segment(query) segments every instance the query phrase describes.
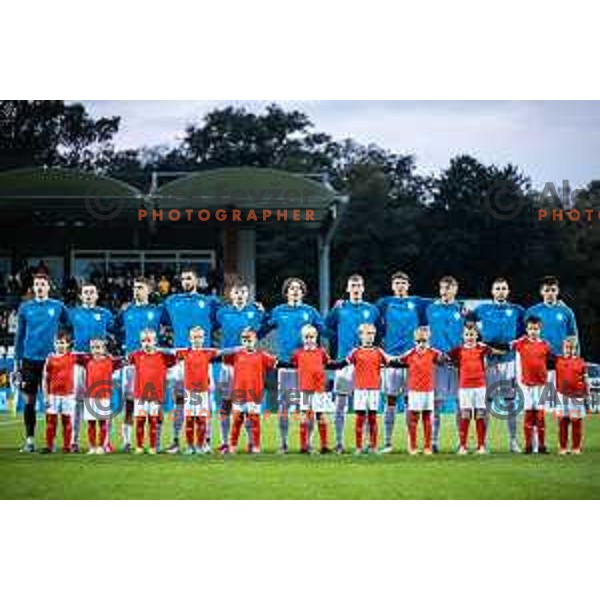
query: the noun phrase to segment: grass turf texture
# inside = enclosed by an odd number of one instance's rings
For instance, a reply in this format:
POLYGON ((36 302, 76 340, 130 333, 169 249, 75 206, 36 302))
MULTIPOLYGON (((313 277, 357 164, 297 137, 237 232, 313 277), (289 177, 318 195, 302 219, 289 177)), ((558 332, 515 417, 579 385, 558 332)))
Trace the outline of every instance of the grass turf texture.
MULTIPOLYGON (((132 455, 119 454, 107 455, 19 454, 17 448, 22 440, 22 423, 10 415, 0 418, 0 498, 38 499, 376 499, 600 499, 600 415, 592 415, 585 422, 585 452, 579 456, 558 456, 556 452, 556 423, 547 417, 548 444, 552 455, 512 455, 507 452, 506 423, 493 420, 491 432, 492 453, 485 456, 458 456, 453 453, 454 435, 454 417, 444 416, 442 453, 434 456, 410 456, 406 454, 403 415, 398 415, 394 441, 396 452, 388 455, 305 456, 297 454, 298 423, 291 422, 291 455, 277 456, 277 425, 274 416, 263 423, 263 455, 210 456, 132 455)), ((346 440, 348 450, 353 446, 353 416, 347 419, 346 440)), ((163 446, 170 442, 171 424, 166 422, 163 431, 163 446)), ((38 421, 38 448, 42 445, 44 426, 38 421)), ((120 428, 120 424, 114 427, 113 439, 120 428)), ((219 424, 215 422, 213 432, 217 433, 219 424)), ((82 442, 87 437, 82 427, 82 442)))

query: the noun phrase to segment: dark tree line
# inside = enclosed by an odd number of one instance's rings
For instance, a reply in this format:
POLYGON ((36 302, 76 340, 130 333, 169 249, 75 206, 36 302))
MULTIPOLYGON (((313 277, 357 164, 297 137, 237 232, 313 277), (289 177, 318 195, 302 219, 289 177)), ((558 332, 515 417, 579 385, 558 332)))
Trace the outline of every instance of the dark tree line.
MULTIPOLYGON (((357 271, 366 277, 368 295, 374 298, 388 291, 390 274, 399 268, 410 273, 416 294, 434 295, 438 277, 451 273, 460 281, 462 297, 487 297, 493 276, 504 275, 510 279, 515 300, 527 304, 538 301, 538 280, 547 273, 561 277, 564 298, 577 312, 586 356, 600 359, 600 268, 594 259, 600 247, 599 223, 538 220, 538 208, 559 208, 557 199, 532 189, 530 179, 514 165, 486 165, 467 155, 454 157, 446 169, 434 176, 418 175, 414 157, 349 140, 338 141, 315 129, 307 116, 297 111, 286 111, 274 104, 259 114, 231 107, 212 111, 199 123, 189 125, 179 146, 115 150, 111 141, 119 126, 119 116, 93 120, 81 105, 58 102, 0 102, 0 170, 41 164, 93 168, 148 190, 151 171, 186 171, 238 166, 270 167, 301 173, 321 173, 351 200, 335 240, 332 259, 335 295, 343 294, 346 276, 357 271), (522 208, 511 218, 499 218, 490 207, 490 191, 501 185, 506 204, 522 208)), ((292 274, 303 274, 316 297, 317 281, 316 242, 305 231, 265 226, 258 238, 257 284, 267 302, 277 300, 281 279, 292 274)), ((600 210, 600 181, 592 181, 576 200, 576 208, 600 210)))

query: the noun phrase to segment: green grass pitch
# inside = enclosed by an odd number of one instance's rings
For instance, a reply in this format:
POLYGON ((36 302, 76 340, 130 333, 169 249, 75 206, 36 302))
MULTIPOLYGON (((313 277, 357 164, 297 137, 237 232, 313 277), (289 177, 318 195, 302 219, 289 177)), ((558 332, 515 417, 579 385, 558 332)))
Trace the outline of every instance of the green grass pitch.
MULTIPOLYGON (((0 420, 0 498, 7 499, 352 499, 600 499, 600 415, 591 415, 585 422, 585 453, 579 456, 558 456, 556 452, 556 425, 553 419, 547 418, 549 456, 510 455, 507 451, 505 422, 493 421, 491 431, 492 453, 486 456, 459 456, 453 453, 454 426, 453 417, 444 416, 442 453, 435 456, 407 456, 404 435, 404 416, 399 414, 395 432, 395 453, 386 455, 305 456, 297 454, 298 424, 291 422, 292 453, 283 457, 277 454, 277 430, 275 416, 263 421, 263 454, 258 456, 242 454, 231 456, 111 455, 27 455, 18 453, 22 432, 21 420, 5 414, 0 420)), ((353 419, 351 415, 347 421, 346 437, 347 447, 351 449, 353 419)), ((165 423, 163 442, 168 443, 171 433, 171 423, 165 423)), ((44 428, 41 420, 38 426, 38 446, 42 441, 44 428)), ((87 436, 82 428, 82 441, 87 436)), ((113 435, 116 441, 118 424, 113 435)), ((212 431, 217 432, 218 422, 212 431)))

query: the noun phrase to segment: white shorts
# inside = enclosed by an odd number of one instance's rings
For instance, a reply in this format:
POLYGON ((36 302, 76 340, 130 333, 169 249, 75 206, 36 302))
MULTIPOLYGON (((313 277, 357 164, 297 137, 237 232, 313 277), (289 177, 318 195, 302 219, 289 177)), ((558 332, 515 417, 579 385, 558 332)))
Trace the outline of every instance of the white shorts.
POLYGON ((75 365, 74 370, 75 393, 77 401, 83 401, 86 391, 86 373, 84 368, 80 365, 75 365))
POLYGON ((394 396, 398 396, 402 394, 405 388, 407 375, 407 368, 400 368, 386 367, 383 372, 382 390, 385 395, 394 396))
POLYGON ((558 400, 556 407, 554 409, 554 414, 558 417, 581 418, 585 418, 587 414, 585 403, 585 398, 577 398, 569 397, 558 392, 557 394, 558 400))
POLYGON ((261 414, 261 403, 249 402, 240 403, 238 402, 232 402, 232 412, 240 412, 244 414, 261 414))
MULTIPOLYGON (((496 362, 492 364, 488 364, 486 372, 486 382, 489 390, 491 390, 501 382, 505 382, 505 386, 501 386, 501 388, 504 392, 505 387, 509 389, 514 387, 516 375, 516 364, 514 360, 502 362, 496 362)), ((501 389, 499 385, 497 389, 501 389)))
POLYGON ((225 364, 221 364, 221 368, 219 377, 219 381, 218 385, 220 394, 222 399, 228 399, 232 392, 233 376, 234 371, 232 365, 225 364))
POLYGON ((122 388, 123 394, 125 398, 132 398, 134 393, 135 369, 133 365, 124 365, 121 370, 121 376, 122 388))
POLYGON ((288 406, 291 404, 297 405, 300 400, 300 395, 298 389, 298 373, 296 369, 280 369, 277 376, 278 378, 278 395, 279 403, 288 406))
POLYGON ((184 373, 184 366, 183 361, 179 361, 167 370, 167 381, 171 388, 178 391, 183 389, 184 373))
POLYGON ((152 400, 149 401, 145 400, 140 400, 136 399, 134 402, 134 410, 133 417, 156 417, 161 414, 162 404, 159 402, 152 400))
POLYGON ((84 411, 84 420, 87 421, 106 420, 112 418, 111 398, 99 398, 92 397, 88 398, 85 398, 83 403, 84 411))
POLYGON ((209 393, 208 391, 196 391, 184 390, 184 417, 190 417, 209 416, 211 407, 209 393))
POLYGON ((370 389, 368 390, 354 390, 353 399, 354 411, 376 411, 379 409, 379 405, 381 393, 379 389, 375 390, 370 389))
POLYGON ((305 411, 309 410, 320 413, 333 413, 335 408, 331 393, 325 392, 302 392, 302 398, 300 404, 300 410, 305 411))
POLYGON ((486 387, 481 387, 479 388, 459 388, 458 392, 459 406, 461 410, 474 410, 472 409, 483 410, 486 408, 486 387))
POLYGON ((524 403, 524 410, 545 410, 548 406, 547 400, 546 385, 530 386, 524 384, 520 384, 520 389, 523 395, 524 403))
POLYGON ((443 364, 436 365, 436 372, 435 377, 436 381, 435 396, 436 400, 444 400, 450 398, 456 398, 458 391, 458 372, 456 368, 443 364))
POLYGON ((349 395, 354 391, 354 365, 349 365, 341 369, 335 371, 334 385, 333 389, 336 394, 349 395))
POLYGON ((434 398, 435 394, 434 391, 427 392, 419 391, 408 391, 408 409, 411 411, 434 411, 434 398))
POLYGON ((75 394, 66 396, 52 395, 51 394, 46 397, 46 414, 55 415, 62 414, 60 415, 74 416, 75 412, 76 399, 75 394))

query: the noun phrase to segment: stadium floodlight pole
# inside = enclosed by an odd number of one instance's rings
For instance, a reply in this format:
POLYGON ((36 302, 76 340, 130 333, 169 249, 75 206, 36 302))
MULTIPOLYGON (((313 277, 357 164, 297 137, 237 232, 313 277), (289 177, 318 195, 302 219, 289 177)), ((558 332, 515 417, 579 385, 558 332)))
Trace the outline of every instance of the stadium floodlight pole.
POLYGON ((320 233, 318 240, 319 266, 319 291, 320 301, 319 305, 321 313, 324 314, 329 310, 330 300, 330 250, 332 241, 337 230, 341 219, 349 203, 349 196, 339 196, 338 201, 332 205, 331 209, 332 213, 332 220, 327 230, 320 233))

